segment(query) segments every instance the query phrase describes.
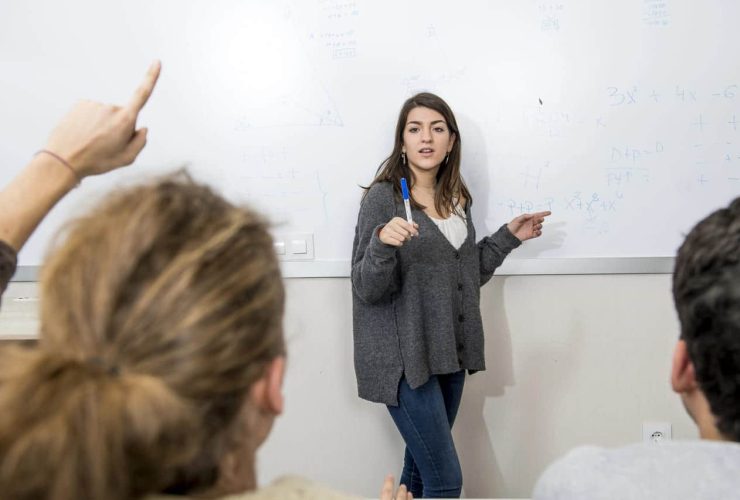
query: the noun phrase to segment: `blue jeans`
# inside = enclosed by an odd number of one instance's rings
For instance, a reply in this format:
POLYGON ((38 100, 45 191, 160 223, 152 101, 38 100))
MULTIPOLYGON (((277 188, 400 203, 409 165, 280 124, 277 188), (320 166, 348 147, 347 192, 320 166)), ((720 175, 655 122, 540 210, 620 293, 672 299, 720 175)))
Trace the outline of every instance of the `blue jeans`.
POLYGON ((405 484, 415 498, 459 498, 462 488, 462 473, 451 432, 461 399, 465 380, 465 370, 450 374, 432 376, 425 384, 415 389, 411 389, 404 376, 399 385, 398 406, 388 406, 389 411, 406 444, 403 470, 400 483, 405 484))

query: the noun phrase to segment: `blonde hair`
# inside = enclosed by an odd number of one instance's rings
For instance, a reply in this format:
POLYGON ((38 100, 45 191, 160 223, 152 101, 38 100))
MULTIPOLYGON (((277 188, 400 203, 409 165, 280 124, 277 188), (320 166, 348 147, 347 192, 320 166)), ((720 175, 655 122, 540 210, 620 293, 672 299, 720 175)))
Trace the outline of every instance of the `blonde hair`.
POLYGON ((232 205, 206 187, 181 174, 147 185, 120 191, 70 226, 66 239, 47 262, 41 277, 41 335, 37 348, 7 348, 0 358, 0 489, 4 498, 97 499, 135 498, 151 491, 196 492, 216 484, 220 459, 235 444, 229 435, 250 386, 261 376, 268 362, 285 352, 282 328, 284 290, 267 223, 252 210, 232 205))

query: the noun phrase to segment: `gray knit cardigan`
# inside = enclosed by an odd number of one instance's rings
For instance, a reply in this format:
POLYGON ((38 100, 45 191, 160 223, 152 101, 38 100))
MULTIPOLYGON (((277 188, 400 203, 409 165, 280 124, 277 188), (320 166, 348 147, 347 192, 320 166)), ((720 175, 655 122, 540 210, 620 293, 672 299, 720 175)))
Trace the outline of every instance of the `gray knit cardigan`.
POLYGON ((476 243, 469 202, 465 210, 468 230, 467 238, 458 250, 453 247, 435 224, 423 211, 412 209, 413 220, 419 225, 419 235, 399 248, 381 243, 377 230, 395 216, 406 218, 402 200, 397 199, 390 182, 381 182, 372 186, 361 204, 352 252, 352 267, 354 359, 359 395, 362 399, 397 406, 398 384, 403 374, 412 389, 423 385, 431 375, 453 373, 465 368, 471 373, 485 369, 483 330, 480 311, 480 287, 490 280, 495 270, 509 253, 522 243, 504 225, 495 233, 476 243))

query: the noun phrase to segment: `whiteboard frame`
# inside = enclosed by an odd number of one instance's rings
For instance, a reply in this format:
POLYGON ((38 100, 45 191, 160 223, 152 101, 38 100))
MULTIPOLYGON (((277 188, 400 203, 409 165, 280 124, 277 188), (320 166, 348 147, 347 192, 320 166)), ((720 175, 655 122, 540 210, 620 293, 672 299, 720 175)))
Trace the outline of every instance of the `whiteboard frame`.
MULTIPOLYGON (((497 275, 511 276, 522 275, 595 275, 618 274, 672 274, 675 261, 675 257, 621 257, 619 258, 558 258, 522 259, 510 258, 505 260, 501 267, 496 270, 497 275)), ((346 278, 350 276, 350 261, 280 261, 283 278, 346 278)), ((37 282, 41 266, 19 266, 11 281, 16 282, 37 282)))

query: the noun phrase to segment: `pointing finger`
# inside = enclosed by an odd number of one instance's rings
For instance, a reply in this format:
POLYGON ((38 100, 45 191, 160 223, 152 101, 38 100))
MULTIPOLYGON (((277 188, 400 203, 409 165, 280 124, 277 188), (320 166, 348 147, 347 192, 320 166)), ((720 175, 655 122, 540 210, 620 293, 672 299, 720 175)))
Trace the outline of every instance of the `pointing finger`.
POLYGON ((159 61, 154 61, 150 66, 143 81, 136 90, 128 106, 131 111, 136 114, 143 108, 151 95, 160 74, 161 64, 159 61))

